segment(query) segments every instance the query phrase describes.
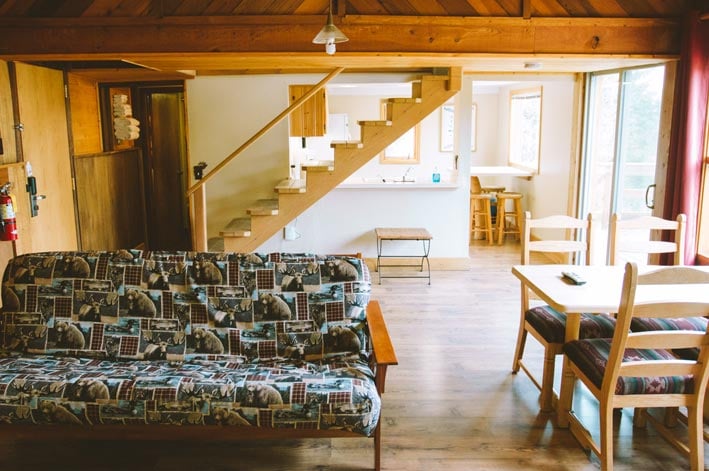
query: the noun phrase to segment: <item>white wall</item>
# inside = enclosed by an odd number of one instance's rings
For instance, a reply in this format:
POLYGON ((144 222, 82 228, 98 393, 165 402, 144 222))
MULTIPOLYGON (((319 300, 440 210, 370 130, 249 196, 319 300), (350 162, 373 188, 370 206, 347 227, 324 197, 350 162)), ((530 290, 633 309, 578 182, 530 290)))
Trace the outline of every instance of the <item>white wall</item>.
MULTIPOLYGON (((192 165, 204 160, 208 164, 205 173, 212 169, 288 106, 288 85, 292 83, 311 83, 313 79, 282 75, 224 76, 200 77, 186 81, 189 151, 192 165)), ((242 154, 223 171, 207 184, 207 225, 208 237, 216 237, 232 218, 245 216, 245 210, 258 199, 274 197, 273 188, 281 180, 288 177, 288 125, 285 119, 242 154)))

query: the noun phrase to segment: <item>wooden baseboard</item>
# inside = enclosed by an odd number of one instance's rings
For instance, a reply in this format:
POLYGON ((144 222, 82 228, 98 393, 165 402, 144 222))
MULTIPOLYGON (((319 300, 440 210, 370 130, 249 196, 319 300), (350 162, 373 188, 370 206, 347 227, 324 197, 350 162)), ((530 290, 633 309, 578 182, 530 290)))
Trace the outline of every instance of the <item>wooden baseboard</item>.
MULTIPOLYGON (((472 263, 471 259, 467 257, 460 258, 452 257, 444 257, 440 258, 429 258, 432 271, 466 271, 471 269, 472 263)), ((420 260, 420 258, 399 257, 388 257, 381 262, 384 264, 400 265, 407 264, 417 267, 420 260)), ((377 259, 375 258, 364 258, 371 272, 375 272, 376 270, 377 259)))

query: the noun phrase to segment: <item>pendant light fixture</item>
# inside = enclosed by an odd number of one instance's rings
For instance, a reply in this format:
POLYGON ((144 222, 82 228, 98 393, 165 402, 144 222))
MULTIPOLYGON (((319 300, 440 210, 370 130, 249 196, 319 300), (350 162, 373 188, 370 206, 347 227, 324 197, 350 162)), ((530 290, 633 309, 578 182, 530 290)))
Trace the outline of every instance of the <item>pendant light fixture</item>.
POLYGON ((349 39, 341 30, 334 25, 332 13, 332 0, 330 0, 327 22, 325 26, 320 31, 312 41, 315 44, 325 44, 325 50, 327 54, 332 55, 336 52, 336 48, 335 44, 348 41, 349 39))

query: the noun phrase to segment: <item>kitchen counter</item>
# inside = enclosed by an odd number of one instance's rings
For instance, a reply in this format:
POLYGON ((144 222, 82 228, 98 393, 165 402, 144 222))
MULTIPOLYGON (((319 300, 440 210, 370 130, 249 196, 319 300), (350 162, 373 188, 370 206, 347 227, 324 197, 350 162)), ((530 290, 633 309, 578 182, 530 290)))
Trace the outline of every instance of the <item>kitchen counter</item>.
POLYGON ((338 189, 375 189, 398 190, 404 190, 409 189, 413 190, 426 189, 453 189, 458 187, 458 184, 454 182, 442 182, 438 183, 428 182, 395 182, 391 181, 383 182, 370 179, 355 178, 348 179, 336 187, 338 189))
POLYGON ((518 168, 509 166, 471 166, 470 168, 471 176, 511 176, 531 178, 534 174, 530 171, 526 170, 522 170, 518 168))

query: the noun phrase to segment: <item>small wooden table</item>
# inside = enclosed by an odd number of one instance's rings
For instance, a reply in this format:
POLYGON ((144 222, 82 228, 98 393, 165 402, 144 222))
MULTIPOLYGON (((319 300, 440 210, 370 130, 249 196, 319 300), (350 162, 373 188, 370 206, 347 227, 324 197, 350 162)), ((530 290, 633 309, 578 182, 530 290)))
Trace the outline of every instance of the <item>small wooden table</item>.
POLYGON ((425 228, 375 228, 375 232, 377 239, 377 270, 379 274, 379 285, 382 278, 427 278, 430 286, 431 280, 429 257, 430 247, 432 236, 425 228), (424 260, 427 268, 427 275, 423 276, 419 275, 394 275, 384 276, 382 273, 382 268, 387 267, 409 267, 418 265, 404 264, 390 264, 382 265, 381 258, 420 258, 419 270, 423 273, 424 260), (410 254, 402 255, 398 254, 386 255, 383 254, 383 241, 406 241, 409 240, 422 242, 422 254, 410 254))

